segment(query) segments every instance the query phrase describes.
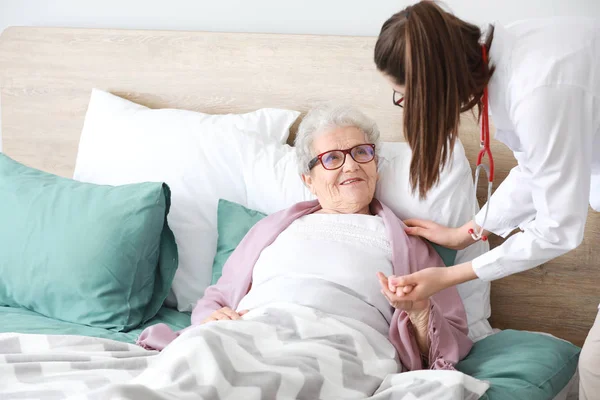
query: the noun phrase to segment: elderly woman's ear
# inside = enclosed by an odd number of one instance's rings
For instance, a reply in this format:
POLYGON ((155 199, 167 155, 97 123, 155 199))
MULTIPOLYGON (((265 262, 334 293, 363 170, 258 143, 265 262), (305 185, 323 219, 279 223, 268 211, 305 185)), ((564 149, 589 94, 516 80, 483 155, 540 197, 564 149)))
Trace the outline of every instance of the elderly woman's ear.
POLYGON ((312 194, 316 196, 315 189, 314 191, 314 186, 312 183, 312 177, 309 175, 311 174, 301 174, 301 178, 305 186, 309 189, 312 194))

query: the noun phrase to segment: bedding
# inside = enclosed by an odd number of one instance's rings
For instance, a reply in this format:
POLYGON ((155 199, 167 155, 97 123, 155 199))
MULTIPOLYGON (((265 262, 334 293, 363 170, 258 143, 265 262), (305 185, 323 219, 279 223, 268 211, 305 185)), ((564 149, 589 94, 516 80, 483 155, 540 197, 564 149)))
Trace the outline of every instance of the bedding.
POLYGON ((91 95, 79 144, 74 175, 75 180, 99 184, 119 185, 143 182, 165 182, 172 190, 172 203, 168 221, 175 236, 179 253, 179 266, 173 281, 169 305, 176 305, 180 311, 191 311, 193 305, 203 294, 211 279, 211 269, 216 247, 216 213, 218 197, 222 197, 244 203, 246 195, 244 184, 240 172, 239 153, 245 149, 245 137, 259 136, 271 143, 279 143, 286 140, 291 125, 297 118, 300 112, 280 109, 261 109, 245 114, 212 115, 191 111, 167 109, 151 109, 95 88, 91 95))
POLYGON ((571 379, 567 384, 552 400, 579 400, 579 374, 578 369, 571 379))
POLYGON ((494 334, 476 343, 467 357, 456 365, 457 369, 473 377, 490 382, 491 386, 486 395, 490 400, 507 398, 518 400, 541 400, 552 399, 559 394, 572 378, 576 372, 580 348, 566 341, 544 334, 512 330, 508 329, 494 334))
MULTIPOLYGON (((458 366, 461 374, 450 374, 440 382, 433 371, 426 370, 400 374, 386 375, 372 399, 388 399, 391 390, 397 395, 408 387, 434 385, 449 393, 458 389, 464 393, 472 386, 479 387, 479 381, 487 382, 491 386, 480 398, 490 400, 517 399, 529 399, 560 400, 571 399, 577 391, 577 381, 576 368, 579 349, 559 339, 550 336, 538 342, 540 334, 518 331, 501 331, 477 343, 471 352, 458 366)), ((118 382, 134 382, 133 376, 126 376, 123 371, 136 363, 149 363, 157 356, 157 352, 145 351, 134 345, 122 346, 114 341, 132 344, 143 326, 127 333, 94 328, 53 320, 27 310, 5 307, 0 308, 0 370, 14 367, 16 363, 7 363, 7 359, 25 358, 25 345, 33 362, 49 374, 58 367, 55 363, 62 357, 79 357, 92 356, 110 365, 109 371, 100 371, 92 361, 78 363, 80 370, 90 369, 89 374, 72 375, 68 379, 92 383, 95 379, 109 383, 103 375, 120 376, 118 382), (61 343, 60 349, 48 349, 53 343, 61 343), (92 353, 95 347, 102 351, 92 353), (110 349, 120 351, 111 354, 110 349)), ((190 325, 190 315, 163 306, 154 319, 147 324, 165 323, 175 331, 190 325)), ((187 346, 188 341, 184 341, 179 351, 188 355, 180 363, 190 368, 190 359, 196 358, 187 346)), ((173 382, 182 382, 191 378, 188 371, 179 371, 171 377, 173 382)), ((39 375, 29 382, 28 389, 41 391, 39 384, 43 377, 39 375)), ((219 329, 225 325, 212 325, 218 335, 225 331, 232 335, 242 329, 219 329)), ((139 388, 132 389, 130 396, 140 395, 149 396, 139 388)), ((136 377, 144 368, 139 365, 129 371, 136 377)), ((261 338, 265 336, 269 329, 267 321, 261 328, 261 338)), ((154 375, 169 369, 151 366, 154 375)), ((10 398, 7 391, 2 391, 0 383, 0 398, 10 398)), ((178 363, 175 351, 169 358, 174 365, 178 363)), ((193 334, 194 340, 204 341, 203 334, 193 334)), ((122 385, 111 389, 127 392, 126 386, 122 385)), ((267 313, 261 311, 253 321, 263 318, 267 313)), ((435 396, 422 398, 445 398, 431 390, 435 396)), ((197 346, 199 352, 206 353, 203 346, 197 346)), ((232 339, 225 334, 224 340, 232 339)), ((450 398, 464 398, 459 395, 450 398)), ((173 342, 178 344, 181 338, 173 342)))
MULTIPOLYGON (((171 382, 197 380, 201 370, 190 372, 194 352, 203 356, 199 359, 222 360, 200 364, 214 375, 227 376, 234 369, 246 368, 253 377, 268 376, 263 369, 253 368, 270 356, 259 351, 265 348, 276 349, 289 346, 312 347, 312 342, 298 343, 299 332, 292 333, 293 340, 283 342, 272 322, 279 324, 288 317, 303 334, 308 330, 319 336, 319 329, 331 330, 331 326, 322 323, 324 316, 350 324, 353 335, 361 332, 365 336, 360 343, 382 335, 370 326, 366 328, 359 323, 304 307, 281 305, 274 307, 269 306, 254 310, 244 318, 260 324, 258 328, 248 325, 233 328, 213 324, 212 339, 222 343, 228 350, 226 356, 211 347, 205 334, 191 335, 195 342, 187 341, 180 348, 174 345, 183 339, 177 339, 162 352, 171 356, 142 351, 136 346, 122 346, 112 341, 132 343, 146 326, 164 323, 174 330, 180 330, 190 325, 190 314, 163 307, 154 319, 127 333, 91 327, 54 320, 28 310, 0 306, 0 332, 17 332, 21 334, 0 334, 0 370, 5 377, 0 383, 17 392, 25 390, 36 398, 40 392, 58 397, 73 394, 77 387, 90 386, 92 390, 83 398, 99 398, 117 396, 127 398, 148 397, 149 389, 161 394, 167 392, 168 380, 156 385, 156 374, 170 374, 171 382), (72 379, 72 389, 52 383, 72 379), (275 330, 278 341, 268 342, 269 329, 275 330), (56 381, 43 378, 55 374, 67 374, 56 381), (26 355, 14 350, 15 346, 28 348, 26 355), (304 325, 307 318, 315 325, 308 328, 304 325), (247 343, 264 340, 255 348, 247 343), (70 367, 64 369, 64 360, 70 360, 70 367), (182 358, 183 349, 191 355, 182 358), (24 389, 22 380, 30 383, 24 389), (247 341, 235 342, 243 336, 247 341), (228 354, 232 358, 226 366, 228 354)), ((445 399, 479 398, 495 400, 506 399, 552 399, 560 394, 575 372, 579 348, 561 340, 528 332, 503 331, 478 342, 470 353, 457 367, 460 371, 440 376, 431 371, 417 371, 403 374, 383 373, 377 375, 380 382, 371 398, 376 399, 398 398, 445 399)), ((230 225, 224 232, 244 237, 239 225, 251 227, 248 217, 263 218, 259 213, 238 204, 222 200, 219 207, 219 225, 230 225)), ((214 378, 210 383, 219 394, 228 390, 235 396, 242 392, 245 397, 255 389, 231 389, 231 383, 214 378)), ((336 341, 323 343, 320 337, 318 354, 332 346, 338 351, 347 344, 338 334, 336 341)), ((282 375, 282 379, 290 379, 291 387, 300 386, 294 374, 282 375)), ((331 391, 346 391, 344 381, 331 391)), ((10 398, 14 393, 0 390, 0 394, 10 398)), ((260 390, 273 390, 267 381, 260 390)), ((374 341, 380 346, 388 341, 380 338, 374 341)), ((186 393, 183 389, 172 398, 178 398, 186 393)), ((306 374, 306 367, 297 367, 302 371, 295 374, 306 374)), ((345 359, 346 355, 336 354, 335 359, 345 359)), ((319 365, 328 361, 327 357, 319 359, 319 365)), ((284 371, 289 372, 290 367, 286 360, 284 371)), ((319 375, 312 375, 311 379, 319 380, 319 375)), ((344 375, 349 370, 342 364, 344 375)), ((190 396, 203 394, 193 391, 190 396)))
POLYGON ((314 399, 318 398, 429 399, 451 400, 480 398, 489 385, 458 371, 416 371, 412 373, 394 374, 398 366, 394 348, 383 336, 365 324, 352 319, 331 316, 311 308, 288 304, 272 304, 266 307, 250 311, 242 321, 221 321, 210 323, 188 330, 160 353, 145 350, 139 347, 100 338, 63 336, 0 334, 0 398, 18 398, 29 397, 43 399, 68 397, 90 399, 118 398, 125 399, 186 399, 209 398, 232 399, 287 398, 314 399))
POLYGON ((0 306, 22 307, 56 319, 94 327, 127 331, 151 319, 159 310, 168 294, 177 266, 177 245, 167 222, 170 204, 170 190, 164 183, 144 183, 125 185, 117 187, 78 182, 28 167, 0 153, 0 244, 0 306))
POLYGON ((21 308, 11 307, 0 307, 0 333, 38 334, 43 335, 70 335, 85 336, 109 339, 127 343, 134 343, 143 329, 154 324, 163 323, 177 330, 183 329, 190 325, 190 313, 180 312, 169 307, 163 306, 152 319, 127 332, 122 332, 112 329, 106 329, 67 322, 47 317, 32 311, 21 308))
MULTIPOLYGON (((82 181, 113 185, 144 181, 165 181, 172 189, 172 202, 169 223, 174 232, 179 249, 180 265, 173 283, 173 295, 167 304, 176 305, 179 310, 190 311, 212 280, 212 266, 217 245, 217 205, 220 198, 236 202, 269 215, 301 201, 314 199, 312 195, 303 185, 298 175, 293 148, 282 143, 288 138, 290 126, 299 115, 298 111, 267 109, 241 115, 211 115, 181 110, 154 110, 96 89, 92 93, 81 136, 74 177, 82 181)), ((416 217, 427 218, 449 226, 463 225, 479 209, 473 192, 471 171, 461 143, 456 143, 451 166, 444 170, 440 184, 434 188, 427 200, 421 200, 410 191, 407 175, 412 151, 406 143, 381 143, 380 178, 376 196, 391 207, 401 218, 416 217)), ((492 330, 486 322, 490 315, 489 283, 477 279, 457 287, 466 306, 471 331, 481 336, 492 330)), ((479 242, 456 254, 457 263, 471 260, 489 249, 487 242, 479 242)))

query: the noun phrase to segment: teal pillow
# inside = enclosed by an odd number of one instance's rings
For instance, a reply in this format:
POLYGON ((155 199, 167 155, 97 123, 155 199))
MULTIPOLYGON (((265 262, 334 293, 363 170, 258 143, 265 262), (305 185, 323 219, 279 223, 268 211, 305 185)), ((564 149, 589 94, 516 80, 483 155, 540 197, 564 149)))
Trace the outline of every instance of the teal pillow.
POLYGON ((113 187, 79 182, 29 168, 0 153, 0 306, 22 307, 55 319, 91 326, 122 331, 130 330, 152 318, 159 310, 168 294, 178 263, 177 249, 174 237, 167 223, 170 201, 170 189, 163 183, 141 183, 113 187))
MULTIPOLYGON (((221 276, 223 266, 231 254, 249 230, 259 221, 267 215, 258 211, 249 209, 239 204, 225 200, 219 199, 217 215, 218 233, 217 252, 213 264, 211 284, 215 284, 221 276)), ((436 245, 432 245, 446 265, 454 265, 454 260, 456 256, 456 251, 436 245)))
POLYGON ((478 379, 490 382, 490 387, 482 399, 499 400, 509 399, 516 400, 545 400, 554 398, 566 385, 574 375, 578 362, 580 348, 572 344, 550 336, 528 332, 512 330, 504 330, 476 342, 468 356, 456 365, 457 369, 478 379))
POLYGON ((442 259, 442 260, 446 266, 451 266, 455 265, 455 261, 457 253, 457 250, 450 249, 428 241, 432 246, 434 249, 442 259))
POLYGON ((211 284, 215 284, 221 276, 223 267, 229 257, 247 233, 255 224, 267 215, 258 211, 249 209, 239 204, 222 199, 218 201, 217 220, 217 226, 218 234, 217 251, 213 263, 211 284))

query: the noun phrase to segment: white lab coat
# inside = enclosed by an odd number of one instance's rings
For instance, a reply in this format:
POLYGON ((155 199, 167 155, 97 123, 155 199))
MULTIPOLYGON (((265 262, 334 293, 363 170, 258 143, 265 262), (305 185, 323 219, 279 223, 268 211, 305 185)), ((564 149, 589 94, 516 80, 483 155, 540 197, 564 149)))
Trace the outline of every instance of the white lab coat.
MULTIPOLYGON (((489 101, 491 118, 497 130, 495 138, 505 144, 513 151, 518 164, 497 189, 488 205, 489 211, 485 229, 504 237, 518 227, 524 231, 511 237, 500 246, 473 260, 474 271, 482 280, 492 280, 530 269, 572 250, 581 243, 588 212, 588 201, 596 211, 600 211, 600 20, 577 18, 554 18, 519 22, 506 27, 496 25, 489 60, 497 67, 489 85, 489 101)), ((484 206, 476 217, 476 222, 481 226, 485 211, 484 206)))

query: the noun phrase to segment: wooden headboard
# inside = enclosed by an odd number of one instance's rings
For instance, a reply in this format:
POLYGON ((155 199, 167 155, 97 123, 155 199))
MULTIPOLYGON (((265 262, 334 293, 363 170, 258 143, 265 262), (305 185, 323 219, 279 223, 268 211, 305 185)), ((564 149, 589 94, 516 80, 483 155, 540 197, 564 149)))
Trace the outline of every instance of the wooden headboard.
MULTIPOLYGON (((392 105, 392 91, 374 67, 373 56, 374 38, 358 37, 120 30, 13 27, 5 30, 0 38, 0 76, 2 119, 3 151, 17 160, 37 168, 67 177, 73 174, 79 138, 91 90, 96 87, 153 108, 178 108, 214 113, 244 112, 263 107, 289 108, 306 112, 316 101, 338 99, 353 103, 376 120, 386 141, 401 141, 401 111, 392 105)), ((539 268, 492 283, 492 323, 493 327, 547 331, 581 346, 597 311, 600 283, 600 214, 589 214, 585 242, 576 250, 539 268)), ((470 116, 465 115, 461 129, 461 139, 472 163, 478 150, 478 129, 470 116)), ((493 147, 496 163, 497 185, 515 164, 512 154, 496 141, 493 147)), ((485 192, 479 190, 480 200, 485 192)))

